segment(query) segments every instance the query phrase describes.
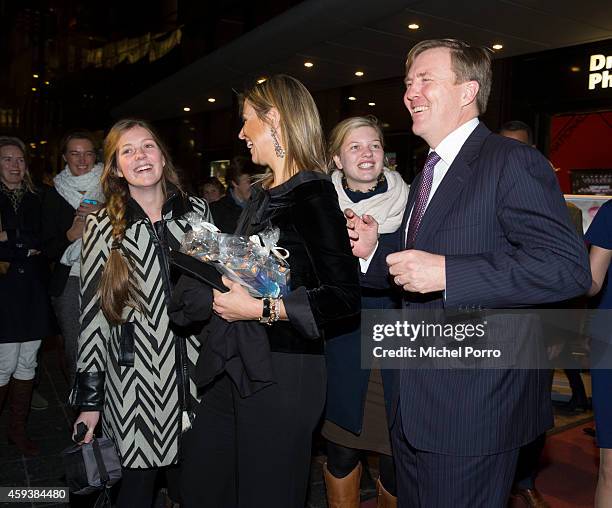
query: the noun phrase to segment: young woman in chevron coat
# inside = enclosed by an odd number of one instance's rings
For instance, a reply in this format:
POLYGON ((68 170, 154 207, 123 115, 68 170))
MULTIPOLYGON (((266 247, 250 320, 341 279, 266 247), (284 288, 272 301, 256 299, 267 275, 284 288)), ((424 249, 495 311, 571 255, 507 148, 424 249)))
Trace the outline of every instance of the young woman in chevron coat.
POLYGON ((151 507, 156 475, 159 469, 177 463, 182 431, 189 427, 190 415, 196 403, 196 392, 191 373, 197 358, 199 344, 195 337, 181 335, 169 323, 167 304, 171 293, 168 256, 170 249, 178 249, 180 240, 189 227, 183 216, 189 211, 195 211, 211 219, 206 201, 186 197, 179 188, 177 175, 165 148, 147 124, 136 120, 121 120, 112 127, 105 141, 105 165, 101 181, 106 200, 106 208, 88 216, 83 241, 81 269, 81 328, 78 346, 77 377, 70 401, 82 411, 74 424, 84 422, 88 429, 84 442, 90 442, 102 412, 102 432, 114 440, 123 465, 123 474, 116 505, 120 507, 151 507))

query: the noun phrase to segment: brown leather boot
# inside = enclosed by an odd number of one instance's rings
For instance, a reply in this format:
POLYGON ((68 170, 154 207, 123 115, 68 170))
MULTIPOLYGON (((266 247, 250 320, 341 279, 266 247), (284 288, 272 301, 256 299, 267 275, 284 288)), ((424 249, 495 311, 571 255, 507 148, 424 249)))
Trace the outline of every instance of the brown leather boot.
POLYGON ((9 412, 8 441, 16 445, 19 450, 26 456, 37 456, 40 452, 39 447, 27 437, 25 428, 27 419, 30 409, 31 398, 33 386, 33 380, 24 381, 12 378, 9 384, 8 396, 9 412))
POLYGON ((327 493, 328 508, 360 508, 360 481, 362 469, 361 462, 353 471, 343 478, 337 478, 328 471, 327 464, 324 464, 324 475, 327 493))
POLYGON ((376 483, 377 497, 377 508, 397 508, 397 498, 389 493, 384 487, 379 478, 376 483))

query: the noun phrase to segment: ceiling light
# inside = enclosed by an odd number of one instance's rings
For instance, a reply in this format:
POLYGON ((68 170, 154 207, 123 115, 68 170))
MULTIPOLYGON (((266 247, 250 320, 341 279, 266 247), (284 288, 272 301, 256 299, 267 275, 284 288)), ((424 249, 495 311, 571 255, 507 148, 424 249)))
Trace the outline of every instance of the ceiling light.
POLYGON ((362 77, 364 74, 364 72, 362 71, 356 71, 355 74, 355 76, 362 77))
POLYGON ((37 91, 37 88, 36 87, 32 87, 31 90, 33 91, 37 91))
POLYGON ((581 70, 580 67, 576 66, 572 66, 571 68, 570 66, 570 70, 573 72, 579 72, 581 70))
POLYGON ((41 140, 40 143, 40 145, 43 145, 47 143, 47 141, 45 140, 41 140))
POLYGON ((389 128, 390 126, 390 124, 388 123, 382 123, 382 127, 385 128, 389 128))
POLYGON ((39 78, 39 75, 37 74, 33 74, 33 78, 39 78))
POLYGON ((216 99, 212 97, 210 97, 206 100, 208 100, 208 102, 212 103, 216 102, 216 99))
POLYGON ((408 28, 412 30, 417 30, 421 27, 419 25, 415 23, 412 23, 408 25, 408 28))
POLYGON ((183 111, 186 112, 190 112, 191 110, 191 108, 187 106, 185 106, 184 108, 183 106, 183 111))
POLYGON ((257 84, 261 84, 266 81, 267 78, 263 77, 262 77, 257 80, 257 84))
POLYGON ((348 100, 352 101, 356 101, 357 100, 356 97, 352 96, 350 96, 349 95, 348 100))
POLYGON ((368 105, 371 106, 375 106, 375 102, 369 102, 368 105))
POLYGON ((503 47, 503 45, 498 43, 499 44, 494 44, 492 47, 492 49, 497 50, 501 50, 503 47))
POLYGON ((314 66, 315 65, 311 62, 308 61, 304 62, 304 66, 308 68, 310 68, 314 66))
POLYGON ((44 84, 46 85, 50 85, 50 82, 49 81, 45 81, 44 84))

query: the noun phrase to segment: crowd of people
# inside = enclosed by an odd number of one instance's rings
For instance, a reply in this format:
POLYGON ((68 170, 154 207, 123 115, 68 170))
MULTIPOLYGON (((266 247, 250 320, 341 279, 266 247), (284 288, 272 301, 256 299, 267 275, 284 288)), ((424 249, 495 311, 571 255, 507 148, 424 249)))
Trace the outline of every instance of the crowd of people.
MULTIPOLYGON (((491 132, 479 118, 486 110, 491 84, 490 52, 454 39, 421 41, 407 54, 404 101, 414 132, 430 146, 424 168, 409 188, 398 172, 386 167, 383 132, 374 117, 349 117, 334 127, 326 144, 317 107, 306 86, 288 75, 273 76, 244 92, 240 101, 243 124, 239 134, 252 158, 233 158, 223 184, 215 177, 202 182, 202 198, 185 193, 168 151, 150 124, 125 118, 112 125, 104 141, 104 161, 97 161, 95 141, 87 132, 70 132, 61 146, 65 165, 48 189, 36 190, 28 173, 26 146, 16 138, 0 138, 0 407, 8 399, 9 438, 28 457, 40 451, 25 432, 41 339, 51 334, 56 319, 62 334, 71 386, 70 402, 87 431, 82 442, 89 443, 99 431, 114 441, 123 471, 114 499, 117 508, 151 507, 158 474, 166 474, 171 499, 184 507, 239 508, 302 508, 306 502, 313 434, 321 421, 327 452, 323 473, 330 508, 359 507, 363 452, 378 454, 377 507, 505 507, 511 497, 521 497, 528 506, 547 506, 533 484, 545 433, 552 427, 551 371, 539 369, 387 369, 377 364, 362 368, 360 309, 501 309, 547 306, 603 291, 602 308, 610 304, 605 280, 612 257, 609 223, 612 206, 604 205, 586 235, 591 251, 572 223, 552 166, 527 139, 513 139, 518 124, 507 124, 502 136, 491 132), (286 295, 256 299, 243 285, 224 277, 222 287, 212 287, 172 268, 171 256, 190 229, 189 212, 195 212, 224 232, 249 237, 274 226, 280 232, 276 245, 287 253, 291 276, 286 295)), ((612 506, 612 418, 609 370, 593 371, 593 395, 601 460, 596 506, 612 506)))

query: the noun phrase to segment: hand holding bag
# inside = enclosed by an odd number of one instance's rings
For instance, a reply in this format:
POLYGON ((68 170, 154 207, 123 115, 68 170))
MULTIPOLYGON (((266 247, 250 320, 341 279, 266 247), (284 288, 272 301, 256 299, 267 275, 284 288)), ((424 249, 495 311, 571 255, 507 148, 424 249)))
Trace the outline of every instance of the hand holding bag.
MULTIPOLYGON (((87 494, 97 491, 102 491, 96 502, 96 507, 111 506, 108 490, 121 478, 121 464, 112 440, 104 437, 93 439, 90 443, 72 445, 61 452, 65 468, 67 485, 70 491, 75 494, 87 494)), ((78 442, 84 438, 87 427, 81 422, 77 427, 77 434, 74 439, 78 442)))

